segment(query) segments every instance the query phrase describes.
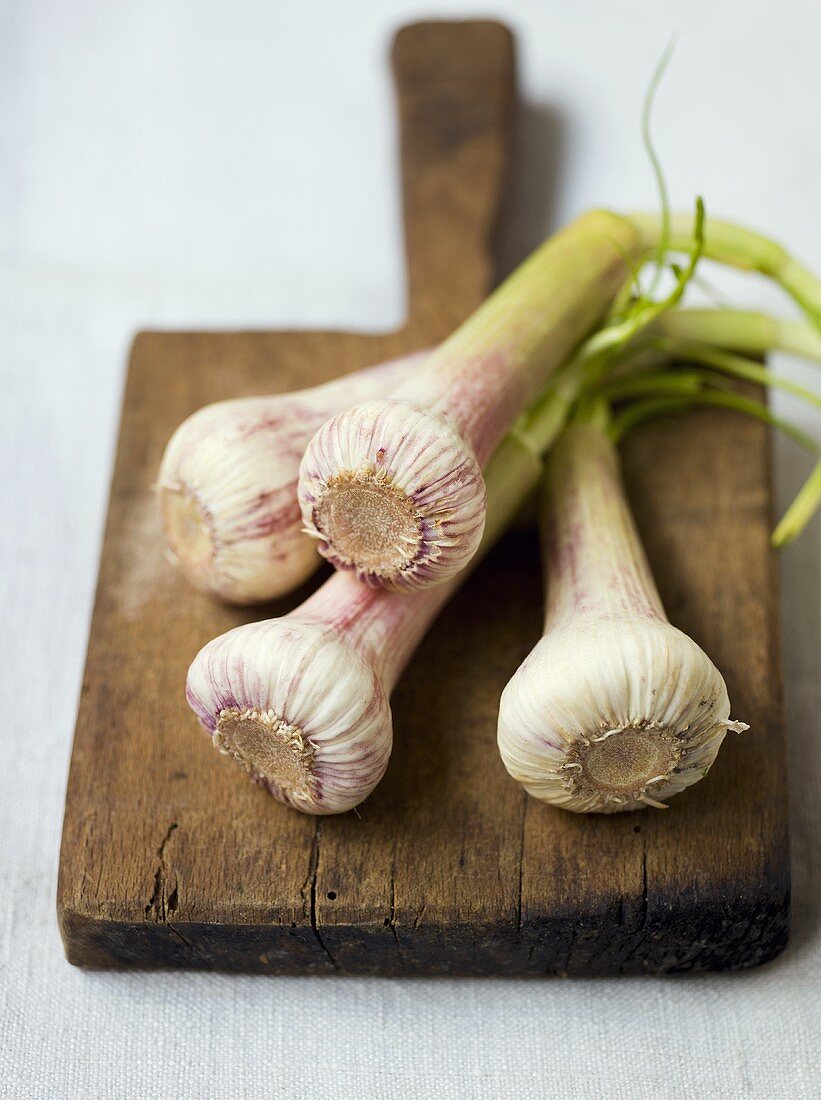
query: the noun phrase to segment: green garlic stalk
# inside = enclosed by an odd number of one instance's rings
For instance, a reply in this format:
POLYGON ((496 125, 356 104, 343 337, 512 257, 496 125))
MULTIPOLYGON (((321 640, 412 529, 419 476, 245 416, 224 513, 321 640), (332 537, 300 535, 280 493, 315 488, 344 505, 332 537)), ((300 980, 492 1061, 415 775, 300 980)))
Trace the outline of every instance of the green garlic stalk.
MULTIPOLYGON (((704 257, 741 270, 760 273, 778 283, 812 321, 816 327, 821 328, 821 281, 793 257, 783 246, 747 228, 709 217, 704 226, 703 253, 704 257)), ((692 239, 692 216, 684 213, 673 213, 666 218, 660 214, 634 213, 630 219, 645 237, 648 253, 652 253, 663 238, 666 247, 675 252, 690 250, 692 239)))

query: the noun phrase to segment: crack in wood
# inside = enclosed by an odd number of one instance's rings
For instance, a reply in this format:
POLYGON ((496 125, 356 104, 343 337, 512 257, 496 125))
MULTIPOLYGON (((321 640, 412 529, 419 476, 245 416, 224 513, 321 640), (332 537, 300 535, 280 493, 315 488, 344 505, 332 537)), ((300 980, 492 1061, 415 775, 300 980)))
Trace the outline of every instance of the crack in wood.
MULTIPOLYGON (((634 934, 634 945, 627 952, 619 966, 618 972, 623 973, 627 964, 639 957, 642 953, 646 953, 647 946, 644 940, 645 933, 648 921, 649 908, 648 899, 647 834, 642 830, 641 837, 641 892, 639 898, 638 917, 634 934)), ((626 922, 624 899, 619 901, 618 919, 617 923, 621 928, 626 922)))
POLYGON ((329 960, 336 971, 341 972, 342 970, 324 940, 319 930, 317 912, 317 882, 322 831, 322 821, 317 819, 310 849, 308 870, 300 891, 303 907, 303 917, 308 920, 314 935, 320 947, 329 960))
POLYGON ((646 927, 648 919, 648 886, 647 863, 647 846, 646 835, 642 832, 642 890, 640 908, 639 936, 643 937, 646 927))
POLYGON ((525 848, 525 836, 528 801, 529 797, 526 792, 522 791, 522 808, 520 832, 519 866, 517 900, 517 941, 521 938, 523 905, 524 852, 525 848))
POLYGON ((570 937, 563 966, 558 971, 559 976, 568 976, 570 973, 571 960, 576 941, 579 928, 578 924, 574 922, 571 926, 570 933, 570 937))
MULTIPOLYGON (((158 861, 154 876, 154 889, 148 903, 145 907, 144 914, 146 919, 153 919, 159 923, 167 923, 167 903, 165 891, 165 887, 167 876, 167 868, 165 858, 165 850, 174 832, 178 827, 178 823, 174 822, 168 828, 156 852, 158 861)), ((174 894, 177 896, 176 886, 174 894)))
MULTIPOLYGON (((395 862, 391 870, 389 886, 389 914, 385 922, 390 931, 395 943, 400 962, 404 965, 405 961, 399 939, 397 927, 397 911, 396 894, 395 871, 395 862)), ((414 922, 414 929, 416 926, 416 922, 414 922)))
POLYGON ((168 828, 157 850, 157 864, 154 876, 154 886, 152 894, 144 910, 144 918, 165 926, 191 951, 195 951, 194 946, 175 925, 169 918, 169 913, 175 912, 179 906, 179 886, 174 872, 170 871, 166 857, 166 850, 174 833, 178 828, 178 822, 173 822, 168 828), (168 884, 173 878, 173 884, 168 891, 168 884))
POLYGON ((390 889, 389 912, 388 925, 391 930, 393 937, 398 944, 398 939, 396 927, 396 899, 395 876, 393 869, 390 878, 390 889))

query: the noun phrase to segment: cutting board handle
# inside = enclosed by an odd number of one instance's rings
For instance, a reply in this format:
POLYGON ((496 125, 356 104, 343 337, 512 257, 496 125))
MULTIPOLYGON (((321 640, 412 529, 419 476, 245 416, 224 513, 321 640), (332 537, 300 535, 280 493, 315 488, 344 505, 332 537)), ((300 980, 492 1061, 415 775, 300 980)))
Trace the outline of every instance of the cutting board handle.
POLYGON ((498 222, 511 159, 516 88, 514 46, 511 31, 495 21, 425 22, 404 26, 395 36, 392 52, 400 125, 400 147, 408 281, 408 329, 444 337, 475 309, 496 282, 495 248, 498 222))

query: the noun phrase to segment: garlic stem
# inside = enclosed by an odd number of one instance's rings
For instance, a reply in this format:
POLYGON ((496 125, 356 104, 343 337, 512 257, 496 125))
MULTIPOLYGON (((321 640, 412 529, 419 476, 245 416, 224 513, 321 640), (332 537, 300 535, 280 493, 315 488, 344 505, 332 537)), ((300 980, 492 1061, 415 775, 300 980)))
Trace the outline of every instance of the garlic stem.
POLYGON ((616 450, 603 431, 589 422, 568 427, 547 464, 543 538, 545 550, 545 587, 546 591, 545 632, 579 619, 610 620, 629 615, 666 621, 664 610, 634 523, 626 503, 616 450))
POLYGON ((801 533, 815 514, 821 502, 821 461, 820 459, 777 525, 771 536, 771 543, 774 548, 780 549, 789 546, 801 533))
POLYGON ((534 797, 576 812, 614 812, 658 805, 704 776, 711 765, 728 728, 740 731, 747 727, 730 721, 726 688, 718 671, 695 643, 668 622, 625 498, 616 452, 601 423, 572 423, 551 453, 546 481, 544 537, 547 598, 544 635, 505 688, 499 709, 498 744, 505 767, 534 797))
POLYGON ((563 363, 579 342, 602 317, 616 293, 632 272, 631 258, 636 256, 636 234, 622 218, 608 211, 592 211, 560 231, 533 253, 448 340, 433 352, 425 368, 400 386, 395 395, 448 418, 471 443, 480 465, 484 466, 506 430, 525 406, 536 397, 550 375, 563 363))
MULTIPOLYGON (((776 281, 813 322, 816 327, 821 328, 821 281, 795 259, 779 244, 747 228, 710 217, 706 222, 704 238, 704 257, 740 269, 759 273, 776 281)), ((670 214, 666 246, 673 251, 689 251, 692 235, 692 216, 685 213, 670 214)), ((656 214, 634 213, 629 218, 645 238, 648 252, 654 251, 665 234, 662 216, 656 214)))
POLYGON ((762 403, 737 392, 722 392, 705 388, 690 396, 672 395, 628 403, 615 414, 609 428, 609 437, 616 443, 620 442, 626 434, 640 424, 663 415, 691 410, 701 405, 719 407, 748 416, 778 429, 816 456, 819 452, 819 447, 813 437, 791 422, 775 415, 762 403))
POLYGON ((816 329, 801 322, 780 319, 758 312, 723 309, 680 309, 667 312, 658 318, 653 326, 653 330, 672 338, 757 355, 777 350, 797 355, 821 363, 821 335, 816 329))
POLYGON ((522 408, 532 400, 565 358, 600 319, 631 272, 641 238, 633 226, 615 214, 599 211, 586 215, 544 244, 470 317, 390 399, 358 405, 324 424, 308 445, 300 472, 299 496, 306 530, 316 538, 320 552, 338 568, 353 571, 360 579, 373 586, 413 589, 444 581, 464 567, 479 547, 486 509, 481 469, 522 408))
MULTIPOLYGON (((738 378, 770 389, 779 389, 821 409, 821 396, 810 390, 775 373, 761 364, 731 352, 705 344, 675 339, 665 342, 667 353, 674 362, 681 364, 700 364, 712 370, 699 372, 702 379, 712 379, 714 385, 727 385, 726 378, 738 378)), ((668 377, 675 380, 677 373, 672 371, 668 377)))

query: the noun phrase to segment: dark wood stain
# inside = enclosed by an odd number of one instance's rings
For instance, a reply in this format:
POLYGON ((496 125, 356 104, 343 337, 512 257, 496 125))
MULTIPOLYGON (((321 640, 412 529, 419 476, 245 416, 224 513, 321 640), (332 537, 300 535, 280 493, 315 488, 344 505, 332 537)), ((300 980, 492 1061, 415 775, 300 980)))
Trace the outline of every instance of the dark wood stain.
MULTIPOLYGON (((134 341, 67 796, 58 897, 59 920, 69 961, 87 967, 184 967, 264 972, 413 974, 602 974, 748 967, 774 957, 786 942, 789 887, 784 732, 774 563, 766 543, 770 518, 769 441, 764 426, 714 411, 643 430, 625 450, 626 471, 634 505, 671 619, 699 641, 726 675, 736 715, 753 727, 742 737, 731 736, 708 778, 665 811, 610 818, 578 818, 532 801, 506 776, 495 749, 495 723, 500 690, 540 634, 539 558, 533 531, 511 532, 455 599, 427 638, 393 699, 397 744, 387 777, 358 813, 320 821, 285 810, 216 753, 186 707, 182 688, 189 660, 208 638, 255 616, 197 596, 165 563, 151 489, 164 445, 177 423, 205 402, 237 395, 298 388, 442 339, 481 301, 496 278, 493 248, 510 154, 515 93, 513 46, 509 32, 496 23, 418 24, 399 31, 393 52, 399 106, 410 308, 403 330, 380 336, 320 332, 142 333, 134 341)), ((264 610, 277 615, 297 603, 304 591, 264 610)))

